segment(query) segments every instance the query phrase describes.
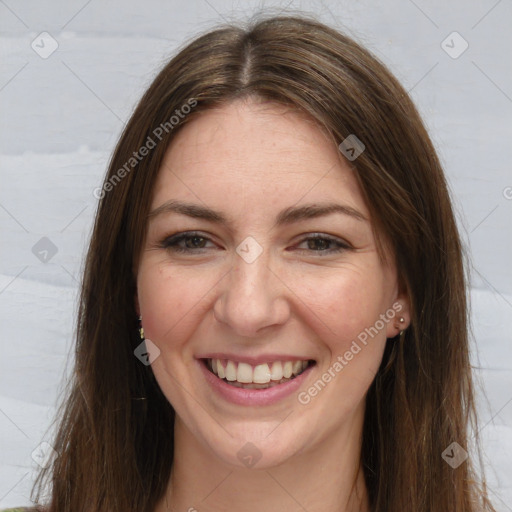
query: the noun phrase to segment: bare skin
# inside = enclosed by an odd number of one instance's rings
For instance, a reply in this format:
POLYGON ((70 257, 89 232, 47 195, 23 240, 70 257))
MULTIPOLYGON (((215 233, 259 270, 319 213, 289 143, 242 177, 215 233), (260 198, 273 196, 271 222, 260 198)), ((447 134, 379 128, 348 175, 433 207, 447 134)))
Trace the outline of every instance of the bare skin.
POLYGON ((138 270, 136 303, 147 336, 161 351, 151 366, 161 388, 176 411, 174 464, 168 488, 154 512, 180 511, 275 510, 319 512, 352 512, 369 510, 360 457, 365 395, 379 366, 387 340, 409 324, 408 298, 400 291, 391 253, 386 264, 379 258, 369 216, 350 165, 342 159, 336 147, 315 124, 281 106, 248 99, 205 112, 182 129, 169 148, 157 180, 151 212, 170 201, 181 201, 214 210, 227 219, 225 223, 166 210, 150 217, 147 238, 138 270), (298 390, 274 403, 250 407, 230 402, 213 390, 200 369, 199 356, 214 351, 250 357, 283 354, 316 361, 298 390), (344 211, 277 223, 278 215, 286 209, 330 203, 346 206, 344 211), (250 264, 236 250, 250 236, 263 250, 250 264), (250 468, 238 454, 250 442, 260 459, 250 468), (372 325, 379 331, 363 345, 357 337, 372 325), (308 391, 326 373, 332 376, 319 391, 308 391), (169 244, 170 235, 192 231, 188 238, 169 244))

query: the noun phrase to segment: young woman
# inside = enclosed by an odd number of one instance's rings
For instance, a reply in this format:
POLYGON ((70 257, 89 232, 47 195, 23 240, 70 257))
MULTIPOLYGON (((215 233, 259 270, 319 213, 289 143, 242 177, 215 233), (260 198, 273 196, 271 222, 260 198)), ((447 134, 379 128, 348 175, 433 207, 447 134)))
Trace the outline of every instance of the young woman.
POLYGON ((443 172, 429 137, 407 93, 383 65, 351 39, 315 21, 293 16, 262 20, 245 29, 230 26, 213 31, 193 41, 165 66, 142 98, 117 145, 102 189, 83 281, 76 350, 76 369, 54 444, 58 456, 40 476, 40 493, 49 483, 48 499, 35 498, 45 512, 137 512, 253 510, 352 511, 476 512, 493 510, 472 464, 474 440, 467 429, 476 421, 468 349, 466 293, 461 247, 443 172))

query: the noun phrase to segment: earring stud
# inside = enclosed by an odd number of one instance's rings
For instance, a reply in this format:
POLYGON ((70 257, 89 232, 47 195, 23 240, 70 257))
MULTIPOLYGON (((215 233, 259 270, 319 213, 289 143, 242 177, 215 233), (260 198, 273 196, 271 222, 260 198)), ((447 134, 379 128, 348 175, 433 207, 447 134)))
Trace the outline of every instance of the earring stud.
POLYGON ((144 340, 144 330, 142 324, 142 315, 138 317, 139 325, 139 334, 141 339, 144 340))
MULTIPOLYGON (((405 332, 405 329, 401 329, 399 332, 400 340, 401 342, 403 340, 405 332)), ((405 322, 405 318, 400 316, 398 320, 399 324, 403 324, 405 322)))

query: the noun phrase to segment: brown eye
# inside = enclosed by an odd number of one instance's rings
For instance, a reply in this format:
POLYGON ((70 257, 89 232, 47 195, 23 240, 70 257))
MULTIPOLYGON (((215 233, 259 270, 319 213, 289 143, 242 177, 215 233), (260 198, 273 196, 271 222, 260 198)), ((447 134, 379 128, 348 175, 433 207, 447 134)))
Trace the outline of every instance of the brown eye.
POLYGON ((193 236, 184 238, 186 240, 185 244, 187 248, 204 248, 206 241, 207 240, 203 237, 197 236, 193 236))
POLYGON ((321 251, 328 250, 330 247, 333 241, 321 238, 312 238, 307 240, 308 246, 309 249, 314 250, 321 251))
POLYGON ((351 249, 351 246, 346 242, 340 239, 327 236, 327 235, 320 234, 318 235, 310 236, 302 240, 302 241, 298 246, 298 250, 302 250, 317 253, 317 255, 323 255, 337 253, 351 249))
POLYGON ((180 233, 167 237, 160 242, 159 246, 164 249, 174 252, 180 252, 184 253, 187 252, 192 253, 196 252, 199 253, 210 248, 207 244, 212 243, 209 238, 199 233, 193 233, 180 233))

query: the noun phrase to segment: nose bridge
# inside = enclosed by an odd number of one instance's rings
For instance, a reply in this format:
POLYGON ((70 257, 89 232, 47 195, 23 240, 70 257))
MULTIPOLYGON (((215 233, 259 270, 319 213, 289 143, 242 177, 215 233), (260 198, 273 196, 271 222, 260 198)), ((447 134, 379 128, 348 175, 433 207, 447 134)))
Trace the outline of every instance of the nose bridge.
POLYGON ((235 256, 231 275, 230 291, 235 295, 240 295, 239 299, 247 298, 248 299, 261 295, 262 299, 264 294, 269 294, 270 290, 268 284, 268 278, 269 270, 267 254, 262 254, 253 261, 248 261, 238 255, 235 256))
POLYGON ((268 253, 264 250, 255 258, 244 258, 244 253, 240 254, 240 248, 244 249, 241 243, 234 257, 233 265, 228 279, 224 281, 224 287, 216 302, 214 310, 217 320, 228 325, 240 334, 246 336, 253 336, 260 330, 268 326, 284 322, 287 316, 287 309, 286 302, 273 278, 273 273, 269 267, 268 253))

